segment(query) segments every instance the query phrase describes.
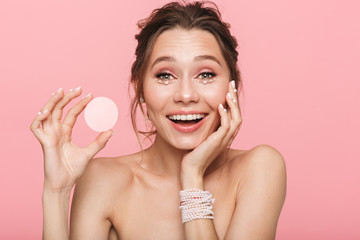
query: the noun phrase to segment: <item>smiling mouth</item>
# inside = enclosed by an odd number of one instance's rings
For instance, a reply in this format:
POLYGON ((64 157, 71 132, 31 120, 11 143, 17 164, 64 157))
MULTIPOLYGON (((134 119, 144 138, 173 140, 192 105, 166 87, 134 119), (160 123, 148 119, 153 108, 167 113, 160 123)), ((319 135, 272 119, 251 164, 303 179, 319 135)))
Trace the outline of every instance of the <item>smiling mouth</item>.
POLYGON ((186 125, 196 124, 197 123, 201 121, 207 114, 188 114, 186 115, 178 114, 176 115, 168 115, 167 118, 171 120, 173 122, 177 124, 186 125))

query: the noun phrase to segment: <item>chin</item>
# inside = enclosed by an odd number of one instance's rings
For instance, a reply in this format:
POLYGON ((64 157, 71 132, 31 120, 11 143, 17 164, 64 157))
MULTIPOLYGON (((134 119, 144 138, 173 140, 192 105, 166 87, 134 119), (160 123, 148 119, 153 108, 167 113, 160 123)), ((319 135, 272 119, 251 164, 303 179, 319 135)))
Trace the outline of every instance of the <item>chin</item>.
POLYGON ((193 138, 185 138, 183 139, 179 139, 181 140, 174 141, 171 143, 170 144, 175 148, 181 150, 189 150, 189 151, 194 149, 204 141, 206 140, 204 139, 199 139, 197 140, 193 138))

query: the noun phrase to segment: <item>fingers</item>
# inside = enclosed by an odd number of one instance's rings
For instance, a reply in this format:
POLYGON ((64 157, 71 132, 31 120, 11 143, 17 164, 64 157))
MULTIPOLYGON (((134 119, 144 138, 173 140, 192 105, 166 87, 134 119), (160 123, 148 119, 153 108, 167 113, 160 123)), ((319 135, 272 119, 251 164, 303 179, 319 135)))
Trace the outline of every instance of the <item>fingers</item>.
POLYGON ((235 87, 235 82, 234 80, 229 83, 229 91, 226 96, 226 100, 229 107, 230 107, 231 119, 234 120, 240 120, 241 122, 241 116, 239 108, 237 95, 237 91, 235 87))
POLYGON ((49 112, 46 108, 44 111, 40 112, 39 111, 37 115, 34 119, 30 126, 31 131, 32 131, 36 138, 40 139, 41 141, 43 136, 42 121, 48 117, 49 113, 49 112))
POLYGON ((52 116, 53 120, 60 121, 61 121, 62 116, 64 107, 73 99, 81 95, 82 92, 81 87, 77 87, 79 88, 71 89, 70 90, 70 91, 64 95, 64 96, 56 105, 53 111, 52 116))
MULTIPOLYGON (((30 128, 34 135, 40 140, 44 136, 46 129, 52 128, 52 124, 56 121, 60 122, 62 117, 63 108, 73 99, 79 96, 82 92, 80 87, 71 90, 65 94, 63 89, 61 88, 52 94, 50 98, 43 107, 42 109, 34 119, 30 126, 30 128)), ((74 125, 77 117, 81 112, 88 102, 91 101, 92 97, 90 94, 72 108, 67 115, 65 124, 71 129, 74 125)))
POLYGON ((87 151, 89 155, 88 158, 89 159, 93 158, 100 150, 104 148, 107 142, 113 134, 113 132, 112 130, 108 130, 108 131, 101 133, 100 133, 94 141, 86 147, 87 151))
POLYGON ((65 118, 63 124, 71 129, 72 129, 75 124, 76 121, 79 114, 83 111, 87 104, 91 101, 93 97, 91 93, 90 93, 84 97, 83 98, 83 99, 72 108, 70 109, 65 118))
POLYGON ((63 90, 61 87, 60 89, 53 93, 49 100, 46 103, 41 110, 34 119, 30 127, 31 130, 38 139, 40 140, 40 139, 44 132, 43 131, 43 123, 49 121, 49 118, 51 118, 51 113, 53 109, 56 105, 61 99, 63 95, 63 90))
POLYGON ((227 109, 224 108, 222 104, 219 104, 218 110, 219 112, 220 118, 220 122, 221 120, 220 126, 217 131, 218 134, 221 139, 224 138, 229 130, 230 126, 230 122, 229 115, 227 112, 227 109))
POLYGON ((48 111, 48 115, 47 118, 42 121, 46 120, 45 123, 47 123, 51 121, 52 119, 52 112, 55 107, 62 98, 64 94, 64 92, 62 88, 60 88, 55 92, 54 92, 50 98, 46 103, 42 109, 41 112, 48 111))
POLYGON ((230 126, 226 135, 224 138, 224 143, 226 143, 228 147, 231 144, 237 133, 241 124, 242 120, 240 110, 239 108, 237 95, 237 91, 235 87, 235 81, 231 81, 229 84, 229 91, 226 96, 226 101, 229 107, 229 112, 228 117, 230 122, 229 124, 230 126))
POLYGON ((55 92, 54 92, 48 101, 44 106, 41 111, 42 112, 46 110, 49 110, 47 111, 52 112, 53 109, 60 100, 62 99, 64 92, 62 88, 60 88, 55 92))

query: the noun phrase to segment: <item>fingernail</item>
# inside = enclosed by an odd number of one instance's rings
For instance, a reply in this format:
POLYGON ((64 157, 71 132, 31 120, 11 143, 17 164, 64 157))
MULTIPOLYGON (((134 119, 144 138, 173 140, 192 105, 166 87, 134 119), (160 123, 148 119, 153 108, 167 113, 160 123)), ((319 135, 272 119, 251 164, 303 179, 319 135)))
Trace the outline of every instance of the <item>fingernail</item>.
POLYGON ((52 93, 52 96, 56 95, 54 94, 56 93, 52 93))
POLYGON ((231 83, 232 86, 235 90, 235 80, 232 80, 231 83))
POLYGON ((219 104, 220 106, 224 111, 225 113, 226 111, 226 110, 222 104, 221 103, 219 104))
POLYGON ((92 94, 90 93, 88 94, 87 95, 82 97, 82 99, 88 98, 91 97, 92 94))
POLYGON ((227 93, 227 95, 230 99, 234 99, 233 98, 230 93, 227 93))
POLYGON ((74 90, 72 89, 68 90, 71 92, 74 90))
POLYGON ((237 93, 237 89, 234 88, 234 90, 232 90, 236 93, 237 93))
POLYGON ((48 109, 45 109, 43 112, 44 114, 48 112, 48 109))
POLYGON ((59 92, 63 90, 64 89, 60 88, 56 91, 59 92))
POLYGON ((77 91, 81 89, 80 85, 79 87, 78 87, 73 90, 77 91))
POLYGON ((42 113, 41 111, 36 114, 40 115, 42 114, 42 113))

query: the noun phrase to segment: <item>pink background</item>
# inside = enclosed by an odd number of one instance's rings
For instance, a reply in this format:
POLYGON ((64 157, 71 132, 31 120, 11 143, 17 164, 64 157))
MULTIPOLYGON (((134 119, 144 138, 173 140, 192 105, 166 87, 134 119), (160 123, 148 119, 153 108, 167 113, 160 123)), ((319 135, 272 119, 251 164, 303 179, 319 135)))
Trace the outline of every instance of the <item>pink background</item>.
MULTIPOLYGON (((360 165, 359 161, 360 149, 359 139, 360 129, 360 33, 359 0, 314 0, 292 1, 285 0, 235 1, 217 1, 225 20, 231 23, 233 32, 239 40, 240 65, 243 75, 245 96, 241 97, 244 122, 233 147, 246 149, 264 143, 272 145, 281 151, 287 163, 288 177, 288 190, 287 197, 279 223, 277 239, 348 239, 360 239, 360 165)), ((60 87, 67 89, 83 86, 84 95, 91 91, 95 96, 106 96, 112 98, 121 110, 114 136, 100 155, 105 156, 122 155, 138 151, 138 145, 130 124, 128 92, 127 88, 131 64, 134 58, 136 22, 148 15, 153 8, 160 6, 167 1, 143 1, 133 0, 126 4, 112 0, 101 1, 75 0, 49 1, 1 0, 0 5, 0 73, 1 139, 0 182, 1 186, 0 223, 0 239, 40 239, 42 228, 41 194, 43 177, 42 152, 40 146, 29 130, 29 126, 33 118, 50 95, 60 87)), ((81 115, 74 131, 74 142, 83 145, 95 138, 95 133, 88 129, 81 115)))

